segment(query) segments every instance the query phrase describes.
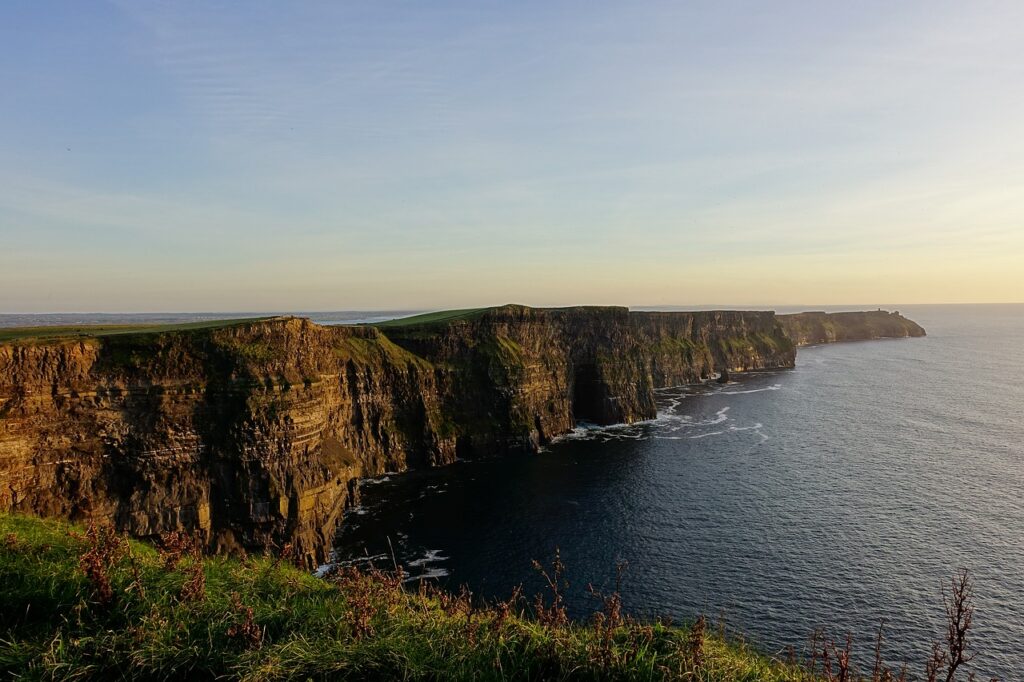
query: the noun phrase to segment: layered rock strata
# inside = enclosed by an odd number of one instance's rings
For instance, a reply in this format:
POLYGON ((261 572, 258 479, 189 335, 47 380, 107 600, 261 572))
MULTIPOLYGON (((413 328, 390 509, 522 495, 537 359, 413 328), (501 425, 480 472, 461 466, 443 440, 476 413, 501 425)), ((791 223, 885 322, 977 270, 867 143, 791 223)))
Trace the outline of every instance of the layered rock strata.
POLYGON ((798 332, 800 341, 822 337, 808 320, 783 322, 771 312, 642 313, 620 308, 535 309, 508 305, 447 319, 377 327, 323 327, 295 317, 231 323, 215 328, 66 339, 29 339, 0 345, 0 510, 106 521, 134 535, 148 538, 173 529, 197 532, 212 551, 275 550, 289 543, 310 565, 324 560, 345 507, 354 501, 359 477, 513 451, 532 451, 584 421, 602 424, 650 419, 656 415, 654 389, 710 379, 723 369, 731 373, 793 366, 795 353, 787 328, 798 332))

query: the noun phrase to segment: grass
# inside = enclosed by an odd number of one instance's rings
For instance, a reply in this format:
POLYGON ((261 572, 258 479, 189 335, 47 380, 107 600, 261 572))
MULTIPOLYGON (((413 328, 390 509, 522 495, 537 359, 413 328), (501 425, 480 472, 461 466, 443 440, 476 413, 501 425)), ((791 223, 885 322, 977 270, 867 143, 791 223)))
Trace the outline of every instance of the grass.
POLYGON ((365 337, 353 336, 341 338, 334 350, 336 355, 341 358, 353 358, 362 363, 370 364, 378 361, 385 360, 398 367, 412 365, 423 371, 429 371, 434 368, 427 360, 397 345, 381 333, 373 337, 365 337))
POLYGON ((94 325, 19 327, 0 328, 0 343, 73 339, 78 338, 96 338, 117 335, 154 333, 214 329, 264 320, 270 318, 261 317, 219 320, 212 320, 188 323, 166 324, 94 325))
POLYGON ((412 327, 445 323, 454 321, 474 319, 489 311, 504 309, 510 309, 531 310, 545 312, 569 312, 580 311, 603 312, 611 310, 627 310, 613 307, 597 306, 578 306, 539 308, 532 308, 515 303, 506 305, 480 308, 449 310, 433 312, 371 324, 369 326, 389 328, 412 327))
POLYGON ((527 609, 522 599, 487 605, 429 588, 403 585, 400 575, 346 570, 322 580, 272 558, 201 558, 185 535, 165 536, 163 551, 101 530, 13 515, 0 515, 0 678, 37 679, 227 679, 270 680, 341 679, 470 680, 667 679, 776 682, 814 679, 808 674, 705 631, 701 624, 690 628, 632 621, 622 616, 616 594, 605 598, 591 623, 568 622, 559 597, 560 571, 551 572, 552 591, 527 609))
POLYGON ((475 308, 469 309, 450 310, 433 312, 372 324, 371 326, 390 328, 426 325, 444 323, 460 320, 467 320, 476 318, 492 308, 475 308))

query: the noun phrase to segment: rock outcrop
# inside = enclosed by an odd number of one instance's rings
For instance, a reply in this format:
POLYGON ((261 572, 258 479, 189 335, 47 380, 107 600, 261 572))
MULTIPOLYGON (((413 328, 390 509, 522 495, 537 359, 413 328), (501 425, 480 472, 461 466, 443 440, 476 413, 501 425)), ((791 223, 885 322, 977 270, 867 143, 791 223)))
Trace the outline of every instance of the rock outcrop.
MULTIPOLYGON (((355 500, 358 478, 511 451, 532 451, 583 421, 607 424, 655 417, 654 388, 708 380, 721 373, 794 366, 794 343, 772 312, 641 313, 621 308, 535 309, 508 305, 431 322, 430 318, 377 327, 323 327, 298 317, 227 323, 220 327, 67 339, 29 339, 0 345, 0 510, 106 521, 134 535, 147 538, 173 529, 197 532, 213 551, 275 549, 289 543, 310 564, 325 559, 344 509, 355 500)), ((815 338, 809 323, 800 321, 800 340, 815 338)))

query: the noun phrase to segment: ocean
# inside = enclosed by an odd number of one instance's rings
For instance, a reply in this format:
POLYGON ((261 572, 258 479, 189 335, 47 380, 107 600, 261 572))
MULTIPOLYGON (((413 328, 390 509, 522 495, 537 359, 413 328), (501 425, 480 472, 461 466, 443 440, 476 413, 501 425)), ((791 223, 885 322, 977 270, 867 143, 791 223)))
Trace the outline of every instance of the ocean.
POLYGON ((851 634, 857 660, 868 661, 880 622, 885 621, 884 656, 888 662, 910 661, 912 674, 920 675, 933 642, 945 638, 941 586, 960 566, 969 569, 975 588, 974 668, 980 675, 1022 680, 1024 663, 1024 305, 988 306, 901 306, 901 312, 926 327, 927 338, 847 343, 800 349, 796 369, 743 375, 725 386, 678 387, 661 391, 658 419, 636 425, 581 428, 537 454, 486 459, 365 481, 361 506, 348 515, 337 540, 337 561, 402 565, 412 578, 430 577, 453 589, 465 585, 482 599, 505 598, 521 583, 529 595, 542 588, 531 561, 549 562, 556 548, 567 567, 571 615, 583 619, 600 605, 585 589, 588 582, 606 591, 613 587, 616 563, 627 562, 620 591, 629 613, 689 620, 702 614, 769 653, 806 649, 811 633, 822 628, 838 639, 851 634))

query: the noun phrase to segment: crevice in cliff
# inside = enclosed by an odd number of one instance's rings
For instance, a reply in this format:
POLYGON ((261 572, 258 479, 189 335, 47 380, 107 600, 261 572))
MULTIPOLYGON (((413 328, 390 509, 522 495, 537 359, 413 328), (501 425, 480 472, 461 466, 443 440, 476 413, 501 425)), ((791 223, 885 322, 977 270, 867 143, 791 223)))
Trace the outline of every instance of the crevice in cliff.
POLYGON ((574 367, 572 377, 572 397, 571 406, 574 423, 578 423, 582 421, 598 424, 606 424, 608 420, 606 404, 606 388, 595 363, 581 363, 574 367))

